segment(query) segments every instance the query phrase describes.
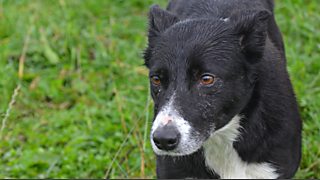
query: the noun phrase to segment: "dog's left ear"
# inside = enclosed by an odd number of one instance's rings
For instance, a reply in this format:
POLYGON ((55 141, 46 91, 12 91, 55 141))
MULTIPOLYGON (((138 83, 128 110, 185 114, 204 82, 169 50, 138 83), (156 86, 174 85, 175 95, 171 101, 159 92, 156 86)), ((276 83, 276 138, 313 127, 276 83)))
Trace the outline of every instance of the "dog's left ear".
POLYGON ((148 46, 146 50, 144 52, 145 65, 148 66, 152 54, 152 50, 155 44, 156 39, 168 28, 180 20, 180 19, 170 12, 162 9, 157 5, 153 5, 150 9, 149 14, 149 21, 148 40, 148 46))
POLYGON ((266 40, 267 36, 268 22, 271 16, 272 15, 270 11, 266 10, 256 11, 248 11, 244 13, 241 13, 241 15, 233 16, 232 19, 235 23, 235 30, 239 37, 240 46, 241 46, 243 52, 251 63, 257 62, 258 60, 262 58, 264 52, 266 40))

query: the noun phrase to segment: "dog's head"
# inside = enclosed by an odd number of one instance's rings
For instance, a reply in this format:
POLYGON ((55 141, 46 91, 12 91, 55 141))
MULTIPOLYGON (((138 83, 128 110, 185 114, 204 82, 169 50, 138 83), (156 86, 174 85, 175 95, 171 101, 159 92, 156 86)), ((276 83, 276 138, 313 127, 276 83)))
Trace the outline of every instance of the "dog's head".
POLYGON ((149 18, 149 25, 148 46, 145 52, 145 63, 150 71, 150 79, 151 93, 155 106, 154 111, 155 115, 151 131, 151 141, 154 151, 159 155, 186 155, 197 151, 210 136, 214 132, 224 126, 236 115, 241 112, 250 99, 257 76, 257 65, 263 56, 267 33, 267 23, 270 15, 269 11, 250 11, 232 16, 225 19, 195 19, 181 21, 175 15, 156 6, 152 6, 150 11, 149 18))

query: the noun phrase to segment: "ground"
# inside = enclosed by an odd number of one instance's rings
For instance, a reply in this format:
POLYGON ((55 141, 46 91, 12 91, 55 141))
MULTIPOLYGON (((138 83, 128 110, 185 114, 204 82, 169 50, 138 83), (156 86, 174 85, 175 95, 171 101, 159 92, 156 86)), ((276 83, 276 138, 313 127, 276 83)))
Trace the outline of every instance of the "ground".
MULTIPOLYGON (((134 178, 155 178, 155 159, 149 141, 149 130, 153 113, 148 87, 147 69, 143 65, 142 52, 146 45, 147 10, 151 4, 159 3, 164 7, 166 1, 146 0, 92 0, 88 1, 70 0, 0 0, 0 141, 0 178, 134 178)), ((288 68, 295 90, 304 123, 303 138, 303 158, 296 178, 320 178, 320 151, 319 147, 320 121, 320 16, 317 0, 300 0, 282 1, 276 0, 276 18, 284 37, 288 62, 288 68)))

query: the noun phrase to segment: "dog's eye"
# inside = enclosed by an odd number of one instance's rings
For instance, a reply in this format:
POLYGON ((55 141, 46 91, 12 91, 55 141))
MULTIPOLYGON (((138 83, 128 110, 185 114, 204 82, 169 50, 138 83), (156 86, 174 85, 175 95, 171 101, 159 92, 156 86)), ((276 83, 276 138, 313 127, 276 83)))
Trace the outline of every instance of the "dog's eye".
POLYGON ((210 85, 214 83, 215 79, 213 75, 207 74, 205 74, 201 76, 200 83, 203 85, 210 85))
POLYGON ((150 78, 153 85, 158 86, 161 84, 161 81, 159 76, 153 75, 155 76, 151 76, 151 78, 150 78))

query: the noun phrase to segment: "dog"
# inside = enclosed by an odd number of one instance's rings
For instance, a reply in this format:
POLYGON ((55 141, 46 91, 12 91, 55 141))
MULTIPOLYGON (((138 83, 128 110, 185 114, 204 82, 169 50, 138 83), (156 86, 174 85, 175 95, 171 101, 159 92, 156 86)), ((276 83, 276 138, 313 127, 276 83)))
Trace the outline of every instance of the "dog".
POLYGON ((156 170, 158 178, 292 178, 297 170, 300 162, 301 154, 301 135, 302 125, 295 96, 286 67, 285 50, 281 34, 275 20, 273 12, 274 2, 270 0, 171 0, 165 10, 156 5, 151 6, 149 14, 148 45, 144 53, 145 64, 149 71, 151 93, 154 103, 154 117, 151 130, 151 143, 156 156, 156 170))

